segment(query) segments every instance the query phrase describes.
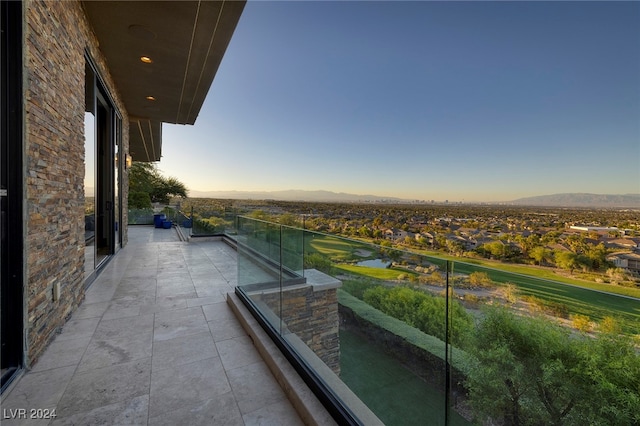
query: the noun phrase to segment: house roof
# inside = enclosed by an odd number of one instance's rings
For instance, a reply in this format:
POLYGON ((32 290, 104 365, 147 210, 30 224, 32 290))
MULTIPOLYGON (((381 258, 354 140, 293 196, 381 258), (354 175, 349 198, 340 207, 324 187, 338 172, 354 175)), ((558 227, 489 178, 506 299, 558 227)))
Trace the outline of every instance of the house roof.
POLYGON ((619 238, 617 239, 610 239, 605 241, 605 244, 609 246, 614 246, 633 247, 637 247, 639 243, 632 239, 628 238, 619 238))
POLYGON ((84 0, 83 5, 88 19, 98 39, 100 49, 105 56, 130 118, 130 153, 135 161, 160 161, 162 141, 161 123, 194 124, 244 8, 246 0, 152 1, 98 1, 84 0))
POLYGON ((630 253, 626 252, 623 252, 619 253, 614 253, 607 256, 607 260, 610 260, 616 258, 622 259, 635 260, 640 261, 640 254, 630 253))

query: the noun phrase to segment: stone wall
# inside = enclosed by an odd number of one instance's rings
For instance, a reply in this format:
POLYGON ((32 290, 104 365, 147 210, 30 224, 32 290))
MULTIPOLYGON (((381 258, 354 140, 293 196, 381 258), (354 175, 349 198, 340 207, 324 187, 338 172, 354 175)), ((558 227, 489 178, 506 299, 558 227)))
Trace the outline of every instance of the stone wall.
MULTIPOLYGON (((373 342, 385 352, 395 358, 410 371, 421 378, 435 389, 443 392, 446 385, 446 365, 444 359, 413 344, 405 337, 397 335, 386 329, 359 315, 348 306, 340 305, 339 309, 340 321, 343 328, 359 335, 371 342, 373 342)), ((450 369, 451 377, 450 385, 453 398, 451 402, 456 409, 462 416, 467 409, 467 391, 464 386, 465 376, 462 371, 451 365, 450 369)), ((444 356, 444 342, 442 348, 444 356)))
MULTIPOLYGON (((27 366, 33 365, 52 338, 84 298, 84 164, 85 48, 90 52, 123 118, 123 149, 128 152, 128 121, 126 113, 98 48, 98 44, 85 18, 81 4, 75 1, 38 1, 28 0, 23 3, 25 23, 24 27, 25 171, 25 237, 25 283, 27 366), (53 301, 53 289, 57 284, 60 288, 60 299, 53 301)), ((126 176, 122 187, 127 188, 126 176)))
POLYGON ((342 283, 315 270, 310 271, 306 270, 307 283, 284 289, 281 298, 279 291, 263 292, 259 294, 251 294, 252 299, 260 301, 267 305, 276 316, 280 316, 289 331, 296 334, 332 371, 339 375, 340 371, 339 317, 338 310, 337 289, 342 283))

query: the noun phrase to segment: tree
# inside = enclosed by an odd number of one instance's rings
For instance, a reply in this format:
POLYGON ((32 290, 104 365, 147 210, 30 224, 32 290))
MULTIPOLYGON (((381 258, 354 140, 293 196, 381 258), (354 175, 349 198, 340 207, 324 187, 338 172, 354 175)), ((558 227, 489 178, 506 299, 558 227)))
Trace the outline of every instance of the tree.
POLYGON ((576 409, 580 416, 581 424, 600 425, 636 425, 640 424, 640 362, 640 357, 630 339, 617 333, 605 333, 594 339, 582 339, 577 341, 579 357, 574 369, 579 376, 583 387, 588 391, 583 393, 586 397, 576 409))
POLYGON ((445 243, 447 249, 449 253, 454 255, 457 256, 461 256, 464 252, 464 247, 462 243, 456 240, 448 239, 447 239, 445 243))
POLYGON ((566 237, 565 242, 569 247, 571 251, 577 254, 583 253, 586 251, 587 245, 584 234, 573 234, 566 237))
POLYGON ((490 255, 491 258, 499 260, 505 260, 511 258, 517 254, 513 247, 507 243, 499 240, 483 244, 477 250, 479 253, 485 256, 490 255))
POLYGON ((556 265, 560 268, 567 269, 571 272, 576 268, 578 264, 577 260, 577 256, 575 253, 566 251, 557 251, 554 256, 556 265))
POLYGON ((523 254, 527 254, 533 249, 540 246, 540 238, 538 234, 531 234, 526 237, 519 235, 516 236, 515 239, 522 247, 523 254))
POLYGON ((144 209, 151 208, 152 204, 151 203, 151 199, 148 193, 142 192, 130 192, 129 195, 128 202, 129 208, 136 209, 144 209))
POLYGON ((363 225, 358 231, 359 235, 366 238, 369 237, 370 237, 373 235, 371 230, 365 225, 363 225))
POLYGON ((165 204, 169 203, 171 197, 176 197, 187 198, 187 190, 184 184, 174 177, 165 178, 161 176, 158 176, 151 194, 151 198, 153 202, 157 202, 165 204))
POLYGON ((583 395, 572 369, 576 362, 575 355, 571 350, 571 342, 566 331, 543 318, 519 318, 505 309, 496 308, 487 311, 485 319, 480 323, 471 341, 469 352, 472 356, 467 373, 467 384, 471 401, 476 413, 484 420, 492 418, 502 420, 505 425, 563 424, 577 402, 583 395))
POLYGON ((543 265, 549 260, 553 258, 552 252, 548 249, 542 246, 536 246, 531 249, 528 254, 530 258, 532 258, 537 265, 543 265))
POLYGON ((607 262, 606 259, 607 251, 603 243, 599 243, 598 245, 594 245, 590 244, 587 248, 586 255, 591 261, 591 266, 593 270, 598 270, 605 266, 607 262))
POLYGON ((480 421, 500 421, 506 425, 640 425, 640 357, 629 338, 619 335, 615 326, 610 326, 612 332, 590 337, 571 336, 566 329, 541 317, 532 318, 520 317, 503 308, 492 308, 487 311, 467 345, 467 385, 470 401, 480 421))
POLYGON ((168 204, 171 197, 187 198, 187 190, 184 184, 174 177, 163 177, 154 163, 134 162, 129 170, 129 206, 132 208, 151 208, 151 203, 156 202, 168 204))

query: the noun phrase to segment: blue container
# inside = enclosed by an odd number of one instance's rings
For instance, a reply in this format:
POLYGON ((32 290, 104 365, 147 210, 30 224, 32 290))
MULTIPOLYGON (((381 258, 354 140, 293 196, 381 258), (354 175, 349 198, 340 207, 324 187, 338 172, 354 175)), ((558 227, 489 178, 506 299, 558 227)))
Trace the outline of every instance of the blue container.
POLYGON ((172 226, 172 221, 168 220, 170 221, 164 220, 162 226, 165 229, 170 229, 172 226))
POLYGON ((192 228, 192 220, 190 219, 183 221, 182 227, 187 228, 192 228))
POLYGON ((163 223, 166 219, 166 215, 164 214, 154 214, 154 224, 155 228, 163 228, 163 223))

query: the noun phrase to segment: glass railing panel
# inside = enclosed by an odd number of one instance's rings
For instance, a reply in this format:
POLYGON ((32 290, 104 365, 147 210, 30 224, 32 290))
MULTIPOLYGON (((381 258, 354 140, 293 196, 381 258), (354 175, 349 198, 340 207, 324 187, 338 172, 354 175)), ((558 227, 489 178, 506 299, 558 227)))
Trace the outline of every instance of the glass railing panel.
MULTIPOLYGON (((375 244, 283 226, 246 217, 237 218, 239 285, 294 353, 312 370, 338 401, 355 401, 346 395, 351 392, 385 424, 431 424, 466 425, 478 420, 479 424, 617 424, 635 424, 640 420, 635 409, 640 398, 635 385, 640 377, 639 343, 632 338, 640 333, 636 299, 575 286, 509 270, 509 265, 488 269, 480 260, 456 261, 397 249, 388 240, 375 244)), ((365 410, 352 409, 356 416, 365 410)))
POLYGON ((229 230, 234 228, 234 222, 233 218, 226 215, 224 211, 210 210, 194 210, 191 211, 190 217, 193 223, 192 230, 193 235, 200 236, 220 235, 225 234, 229 230))
MULTIPOLYGON (((340 311, 341 378, 385 424, 445 424, 447 413, 445 409, 447 376, 445 347, 446 303, 445 295, 446 269, 439 268, 423 256, 395 249, 385 242, 374 245, 335 237, 323 238, 321 243, 316 235, 316 247, 324 246, 324 254, 331 258, 334 276, 341 278, 343 284, 340 311), (330 247, 341 247, 336 256, 331 255, 330 247)), ((453 413, 449 424, 466 424, 462 417, 453 413)))
POLYGON ((288 226, 280 226, 281 254, 283 267, 287 274, 291 274, 291 278, 304 276, 304 231, 301 229, 288 226))
POLYGON ((154 225, 154 213, 153 209, 149 208, 150 209, 128 209, 128 225, 154 225))
MULTIPOLYGON (((286 227, 275 229, 263 222, 245 218, 238 218, 239 285, 302 361, 316 372, 318 379, 328 387, 338 400, 353 401, 352 394, 358 398, 380 419, 387 424, 444 424, 449 415, 449 424, 467 424, 466 420, 456 412, 448 414, 446 410, 447 375, 445 346, 446 306, 446 261, 444 271, 425 257, 394 249, 388 244, 379 245, 323 234, 286 227), (255 274, 247 274, 249 264, 255 269, 256 255, 277 262, 276 251, 282 260, 281 283, 278 295, 264 290, 265 282, 259 284, 255 274), (287 281, 284 271, 304 269, 303 281, 287 281), (435 290, 423 288, 428 281, 435 290), (259 295, 255 289, 264 287, 259 295)), ((363 410, 353 409, 362 415, 363 410)))
POLYGON ((191 234, 196 237, 211 236, 220 236, 225 235, 233 237, 236 233, 235 225, 236 223, 236 216, 247 213, 246 208, 232 206, 230 200, 207 199, 193 199, 189 198, 182 201, 180 205, 180 210, 192 221, 191 234))
POLYGON ((283 278, 282 273, 281 248, 281 234, 279 225, 246 217, 237 216, 237 232, 236 239, 238 258, 238 286, 251 301, 267 322, 280 334, 282 324, 281 320, 282 314, 281 291, 283 278))

